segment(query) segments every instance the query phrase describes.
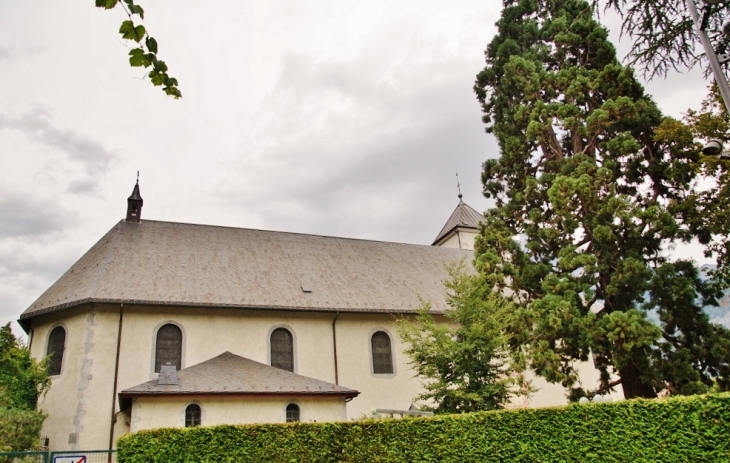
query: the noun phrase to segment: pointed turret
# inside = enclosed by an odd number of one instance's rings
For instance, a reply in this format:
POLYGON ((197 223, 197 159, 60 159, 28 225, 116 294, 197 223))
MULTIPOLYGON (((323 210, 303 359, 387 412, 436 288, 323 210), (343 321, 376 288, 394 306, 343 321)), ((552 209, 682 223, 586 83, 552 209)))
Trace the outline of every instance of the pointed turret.
POLYGON ((143 199, 140 194, 139 187, 139 174, 131 196, 128 199, 128 206, 126 218, 125 220, 129 222, 140 222, 141 218, 141 212, 143 204, 143 199))
POLYGON ((437 246, 449 247, 473 250, 474 246, 474 239, 477 235, 480 222, 483 220, 483 215, 462 201, 462 193, 458 193, 459 203, 434 241, 432 245, 437 246))

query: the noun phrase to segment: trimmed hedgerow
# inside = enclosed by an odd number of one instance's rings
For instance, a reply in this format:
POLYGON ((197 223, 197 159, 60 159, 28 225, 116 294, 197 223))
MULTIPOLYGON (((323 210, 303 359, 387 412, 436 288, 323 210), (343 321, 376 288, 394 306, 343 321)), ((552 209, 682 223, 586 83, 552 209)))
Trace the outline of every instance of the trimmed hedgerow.
POLYGON ((149 430, 123 436, 118 443, 118 459, 120 463, 233 462, 531 462, 653 462, 672 463, 730 461, 730 394, 672 398, 664 400, 639 400, 538 409, 526 409, 441 416, 414 419, 308 424, 224 426, 149 430))

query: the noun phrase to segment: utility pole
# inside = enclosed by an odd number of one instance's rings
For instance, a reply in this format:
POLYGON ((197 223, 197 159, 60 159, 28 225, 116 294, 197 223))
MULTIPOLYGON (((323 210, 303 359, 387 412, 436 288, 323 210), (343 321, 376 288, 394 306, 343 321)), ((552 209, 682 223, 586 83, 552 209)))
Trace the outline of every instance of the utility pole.
POLYGON ((699 0, 700 6, 704 15, 700 18, 697 8, 693 0, 685 0, 688 11, 689 11, 695 26, 696 31, 699 36, 715 80, 722 96, 728 114, 730 114, 730 88, 721 65, 730 61, 730 56, 722 54, 718 57, 705 31, 707 26, 712 7, 722 1, 720 0, 699 0))

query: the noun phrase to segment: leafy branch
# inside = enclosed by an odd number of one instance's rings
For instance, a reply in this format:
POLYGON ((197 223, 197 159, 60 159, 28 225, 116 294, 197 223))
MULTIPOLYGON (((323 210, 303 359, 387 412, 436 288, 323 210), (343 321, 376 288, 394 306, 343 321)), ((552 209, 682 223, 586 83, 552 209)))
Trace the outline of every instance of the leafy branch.
MULTIPOLYGON (((706 63, 695 28, 687 10, 684 0, 669 2, 658 2, 651 0, 590 0, 598 13, 608 10, 614 10, 622 19, 621 33, 632 39, 632 47, 627 59, 629 65, 638 67, 643 73, 645 77, 652 78, 656 76, 665 77, 672 70, 680 72, 692 68, 699 63, 703 65, 707 74, 706 63)), ((725 2, 720 5, 709 5, 712 10, 706 31, 717 53, 726 53, 730 44, 730 38, 722 32, 723 24, 730 19, 730 12, 725 2)))
POLYGON ((158 43, 147 31, 143 24, 135 24, 133 16, 138 16, 140 20, 144 20, 144 9, 139 5, 135 4, 133 0, 95 0, 96 6, 105 9, 112 9, 119 5, 127 15, 128 19, 122 22, 119 31, 123 39, 134 41, 138 46, 129 51, 129 62, 132 67, 138 67, 151 68, 148 75, 153 85, 162 86, 165 93, 177 99, 182 97, 177 79, 168 75, 168 68, 164 61, 158 59, 158 43))

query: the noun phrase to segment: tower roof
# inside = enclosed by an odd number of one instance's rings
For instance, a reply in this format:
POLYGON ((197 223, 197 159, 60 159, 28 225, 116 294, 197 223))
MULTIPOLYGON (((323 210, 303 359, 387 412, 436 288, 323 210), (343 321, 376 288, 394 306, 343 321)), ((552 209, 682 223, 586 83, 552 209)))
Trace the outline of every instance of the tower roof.
POLYGON ((478 230, 479 224, 483 219, 483 215, 462 201, 460 193, 459 198, 459 202, 455 209, 440 232, 439 233, 433 243, 434 246, 458 228, 464 228, 478 230))
POLYGON ((139 181, 137 180, 132 193, 128 200, 144 201, 140 194, 139 185, 139 181))

